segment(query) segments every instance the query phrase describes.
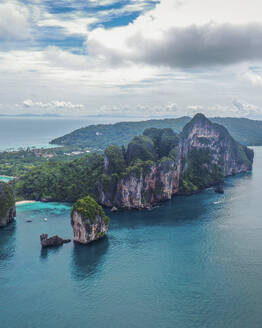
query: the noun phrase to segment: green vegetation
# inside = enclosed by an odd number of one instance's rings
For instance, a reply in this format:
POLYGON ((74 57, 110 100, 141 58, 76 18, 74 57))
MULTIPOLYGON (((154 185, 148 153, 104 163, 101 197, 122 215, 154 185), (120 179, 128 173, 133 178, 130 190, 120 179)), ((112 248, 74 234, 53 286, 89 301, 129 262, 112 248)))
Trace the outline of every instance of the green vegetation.
MULTIPOLYGON (((148 154, 147 159, 155 160, 168 155, 170 148, 176 144, 176 138, 173 131, 177 133, 181 132, 184 126, 190 121, 190 117, 183 117, 175 119, 152 120, 136 122, 123 122, 114 124, 102 125, 93 125, 76 130, 69 134, 51 141, 54 144, 64 145, 54 149, 43 149, 39 150, 31 149, 0 153, 0 174, 10 176, 21 176, 31 169, 48 162, 68 162, 75 158, 84 157, 84 153, 75 154, 74 151, 83 151, 88 148, 95 152, 101 152, 112 144, 119 146, 126 146, 135 136, 140 135, 146 130, 144 135, 153 139, 157 148, 156 154, 157 158, 153 158, 148 154), (163 129, 162 141, 160 136, 157 135, 159 129, 163 129)), ((262 121, 258 121, 241 118, 211 118, 211 121, 222 125, 226 127, 233 138, 243 145, 262 145, 262 121)), ((120 164, 120 168, 117 168, 116 171, 122 170, 124 165, 120 164)), ((208 141, 200 138, 201 144, 208 141)))
POLYGON ((149 128, 151 129, 147 129, 144 131, 144 135, 149 137, 153 140, 158 159, 160 159, 165 156, 169 156, 170 151, 174 149, 178 144, 179 142, 179 138, 177 134, 170 128, 159 129, 153 128, 149 128))
POLYGON ((89 221, 89 220, 93 223, 99 215, 105 222, 108 225, 110 221, 109 217, 106 216, 105 213, 102 208, 92 197, 88 196, 85 197, 80 199, 73 205, 71 215, 72 216, 75 211, 76 211, 81 214, 82 218, 83 219, 89 221))
MULTIPOLYGON (((93 153, 73 161, 65 162, 50 161, 32 169, 16 181, 16 190, 19 198, 51 201, 64 201, 73 202, 88 195, 98 200, 102 190, 104 199, 114 199, 118 192, 119 181, 134 177, 143 178, 155 167, 155 174, 167 174, 167 183, 171 183, 173 178, 172 171, 181 161, 181 171, 179 185, 179 190, 182 194, 195 192, 215 183, 221 182, 224 177, 224 169, 223 154, 214 154, 210 144, 217 150, 224 151, 223 145, 228 145, 229 154, 233 159, 241 164, 247 164, 246 167, 250 167, 253 159, 253 151, 235 141, 223 126, 213 124, 199 113, 191 122, 186 125, 181 135, 177 134, 169 128, 160 129, 152 128, 146 129, 143 135, 134 137, 126 149, 117 145, 110 145, 105 152, 105 156, 97 153, 93 153), (202 146, 197 148, 191 147, 192 130, 195 126, 199 126, 209 124, 211 131, 219 132, 219 140, 199 136, 197 140, 202 146), (182 147, 187 153, 180 159, 182 147), (178 145, 181 139, 181 146, 178 145)), ((162 194, 165 186, 157 178, 153 190, 148 190, 142 195, 144 204, 149 202, 154 192, 157 196, 162 194)))
MULTIPOLYGON (((190 117, 183 117, 174 119, 153 120, 134 122, 122 122, 114 124, 93 125, 76 130, 71 133, 56 139, 52 141, 53 144, 77 146, 82 147, 91 147, 104 150, 111 144, 122 146, 122 145, 127 146, 131 139, 138 135, 142 135, 143 131, 149 128, 168 128, 173 130, 177 133, 181 132, 183 128, 191 119, 190 117)), ((244 118, 209 118, 213 123, 217 123, 224 126, 229 132, 235 140, 244 145, 255 146, 262 145, 262 121, 251 120, 244 118)))
POLYGON ((77 150, 80 150, 75 147, 59 147, 51 149, 31 149, 29 148, 25 150, 21 149, 16 151, 8 152, 0 152, 0 175, 13 176, 19 177, 24 174, 33 168, 46 163, 51 162, 66 162, 70 161, 74 158, 79 158, 85 155, 85 153, 77 150))
POLYGON ((105 157, 106 155, 108 165, 107 165, 106 169, 107 173, 115 173, 117 174, 123 171, 124 170, 126 165, 124 155, 124 149, 122 149, 118 146, 114 145, 110 145, 105 151, 105 157))
POLYGON ((215 183, 223 182, 224 176, 223 167, 212 163, 212 151, 208 148, 201 148, 199 149, 193 149, 189 152, 188 157, 188 167, 183 173, 180 179, 180 183, 179 190, 182 193, 188 193, 195 192, 206 187, 215 183))
POLYGON ((136 136, 128 145, 126 156, 127 162, 130 166, 131 165, 138 160, 145 161, 151 160, 152 161, 156 160, 157 158, 156 150, 154 146, 154 143, 151 138, 150 138, 146 136, 136 136))
POLYGON ((0 182, 0 219, 6 217, 7 213, 8 215, 8 210, 15 205, 15 199, 13 190, 11 184, 0 182))
POLYGON ((83 128, 76 130, 71 133, 56 139, 52 140, 52 144, 67 145, 71 145, 83 147, 91 147, 104 150, 110 145, 113 144, 120 146, 127 146, 128 144, 135 136, 144 134, 143 133, 145 129, 154 127, 159 129, 166 128, 170 128, 177 132, 181 132, 185 124, 190 121, 190 117, 183 117, 175 119, 165 119, 153 120, 134 122, 123 122, 112 124, 105 124, 93 125, 83 128))
POLYGON ((97 198, 97 193, 96 186, 99 178, 103 172, 104 164, 103 156, 98 154, 90 154, 82 158, 67 162, 49 162, 47 163, 32 169, 16 181, 16 190, 18 197, 28 199, 54 201, 61 201, 74 202, 78 199, 87 195, 88 194, 96 198, 97 198))

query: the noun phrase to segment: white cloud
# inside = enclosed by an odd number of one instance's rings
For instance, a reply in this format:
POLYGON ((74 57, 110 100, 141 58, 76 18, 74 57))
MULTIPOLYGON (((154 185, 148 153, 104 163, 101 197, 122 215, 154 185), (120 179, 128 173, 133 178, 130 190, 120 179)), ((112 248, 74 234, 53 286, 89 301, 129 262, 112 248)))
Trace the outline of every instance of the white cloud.
POLYGON ((29 13, 28 9, 24 6, 15 1, 13 2, 5 2, 0 4, 0 41, 14 41, 25 40, 30 38, 30 32, 29 13))
POLYGON ((246 103, 240 100, 233 100, 233 104, 238 111, 239 116, 250 117, 255 117, 262 114, 262 109, 257 106, 253 104, 246 103))
POLYGON ((262 77, 259 73, 248 71, 250 72, 247 72, 244 76, 249 82, 255 86, 257 86, 261 87, 262 85, 262 77))
POLYGON ((25 107, 37 107, 50 108, 54 107, 59 108, 82 108, 85 107, 81 104, 73 104, 70 102, 53 100, 53 101, 47 103, 39 102, 35 102, 32 100, 30 99, 28 99, 22 102, 25 107))
MULTIPOLYGON (((93 0, 92 12, 77 10, 61 13, 48 13, 44 1, 34 0, 24 5, 13 0, 0 4, 0 39, 21 40, 32 35, 35 39, 30 44, 25 42, 25 49, 16 50, 0 49, 0 97, 2 105, 1 112, 6 110, 15 111, 13 103, 20 103, 19 111, 31 108, 39 112, 48 110, 92 114, 96 113, 156 116, 175 116, 188 115, 200 111, 210 116, 242 116, 246 115, 261 116, 262 100, 262 72, 249 66, 262 66, 262 34, 260 13, 262 8, 260 0, 243 1, 239 0, 193 0, 179 1, 165 0, 155 1, 155 8, 148 11, 149 2, 144 0, 135 0, 117 9, 96 11, 95 7, 114 3, 116 0, 93 0), (133 22, 121 27, 105 28, 99 24, 138 10, 143 12, 133 22), (79 40, 79 35, 86 38, 86 46, 82 49, 74 49, 74 37, 79 40), (246 99, 240 105, 232 104, 232 99, 246 99), (50 35, 50 46, 42 46, 48 44, 49 31, 54 31, 54 35, 50 35), (92 30, 94 23, 99 27, 92 30), (55 102, 51 99, 63 99, 55 102), (1 13, 1 8, 7 10, 1 13), (41 40, 37 43, 38 36, 41 40)), ((83 3, 72 2, 79 9, 83 3)))

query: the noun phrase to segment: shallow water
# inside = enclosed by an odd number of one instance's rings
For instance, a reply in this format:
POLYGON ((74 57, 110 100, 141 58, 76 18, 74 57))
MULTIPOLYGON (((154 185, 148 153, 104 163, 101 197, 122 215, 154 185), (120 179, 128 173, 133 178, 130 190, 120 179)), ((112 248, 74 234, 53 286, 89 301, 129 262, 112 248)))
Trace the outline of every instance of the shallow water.
POLYGON ((65 238, 72 238, 72 230, 70 224, 70 204, 44 203, 37 203, 18 206, 17 222, 0 231, 0 327, 17 328, 71 327, 122 328, 144 327, 159 328, 175 328, 232 327, 236 328, 261 327, 262 315, 262 241, 261 191, 262 179, 262 149, 255 148, 256 158, 253 173, 240 175, 226 180, 225 195, 214 194, 213 188, 191 197, 176 197, 151 211, 135 211, 109 214, 111 218, 110 230, 107 238, 88 246, 83 246, 71 243, 56 249, 41 250, 39 237, 40 233, 57 234, 65 238), (26 223, 26 219, 31 219, 33 223, 26 223))
POLYGON ((0 174, 0 182, 8 182, 14 179, 12 178, 14 177, 5 176, 1 176, 0 174))

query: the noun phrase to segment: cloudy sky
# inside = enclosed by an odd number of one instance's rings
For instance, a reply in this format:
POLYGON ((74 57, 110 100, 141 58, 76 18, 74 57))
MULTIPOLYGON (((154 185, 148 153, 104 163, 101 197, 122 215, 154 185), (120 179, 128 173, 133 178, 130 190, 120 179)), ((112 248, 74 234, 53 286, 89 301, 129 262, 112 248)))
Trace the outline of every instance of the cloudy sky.
POLYGON ((165 117, 187 115, 202 112, 210 116, 238 116, 262 119, 262 5, 261 0, 103 0, 0 0, 0 113, 57 113, 63 115, 118 115, 152 117, 160 116, 165 117))

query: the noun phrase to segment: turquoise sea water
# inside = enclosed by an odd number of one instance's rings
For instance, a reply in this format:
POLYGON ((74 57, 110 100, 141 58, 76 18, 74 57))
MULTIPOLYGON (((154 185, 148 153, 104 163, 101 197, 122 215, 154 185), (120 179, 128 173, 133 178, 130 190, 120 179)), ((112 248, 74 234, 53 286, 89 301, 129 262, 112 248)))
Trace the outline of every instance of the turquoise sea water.
POLYGON ((0 174, 0 182, 8 182, 12 180, 13 178, 14 177, 5 176, 1 176, 0 174))
POLYGON ((226 179, 225 195, 218 195, 211 189, 190 197, 176 197, 151 211, 134 211, 109 214, 111 218, 111 225, 107 238, 87 246, 70 243, 55 249, 41 250, 39 238, 40 233, 57 234, 65 238, 72 238, 72 230, 70 224, 70 204, 38 203, 18 206, 17 222, 0 231, 0 328, 85 327, 108 328, 206 328, 251 328, 261 327, 262 317, 262 219, 261 212, 262 158, 262 149, 255 148, 255 163, 253 172, 226 179), (26 223, 26 219, 31 219, 33 223, 26 223))

